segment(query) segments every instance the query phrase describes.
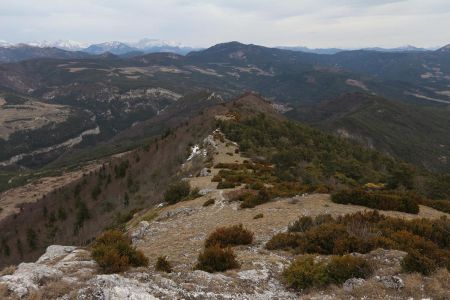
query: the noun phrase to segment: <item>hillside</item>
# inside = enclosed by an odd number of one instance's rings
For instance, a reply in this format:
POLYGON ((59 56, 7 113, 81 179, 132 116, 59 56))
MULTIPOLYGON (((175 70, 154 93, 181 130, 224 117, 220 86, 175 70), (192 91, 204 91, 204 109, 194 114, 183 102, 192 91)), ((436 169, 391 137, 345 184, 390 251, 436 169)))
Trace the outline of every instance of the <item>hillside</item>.
MULTIPOLYGON (((216 45, 208 49, 192 52, 184 56, 171 53, 156 53, 133 57, 120 57, 109 53, 105 55, 62 59, 42 58, 0 65, 0 87, 9 93, 33 98, 37 101, 51 105, 63 105, 83 114, 92 116, 89 124, 97 128, 95 135, 86 136, 83 141, 69 151, 55 151, 41 155, 37 159, 29 156, 22 159, 13 156, 23 153, 7 142, 4 147, 13 149, 3 154, 3 160, 13 160, 15 168, 29 167, 38 168, 63 163, 70 164, 78 161, 74 152, 95 153, 94 157, 88 154, 87 159, 97 158, 103 154, 117 153, 131 148, 135 142, 122 138, 132 132, 143 131, 134 127, 141 123, 157 124, 161 112, 171 110, 176 114, 177 102, 204 93, 214 93, 225 102, 246 91, 256 91, 275 102, 282 111, 293 111, 320 109, 326 103, 347 93, 362 92, 383 97, 395 102, 411 104, 423 107, 425 112, 417 108, 418 113, 412 115, 406 123, 413 124, 420 116, 421 137, 426 130, 433 130, 435 137, 446 146, 447 126, 436 129, 437 120, 445 119, 448 103, 448 54, 444 51, 390 53, 373 51, 346 51, 331 55, 319 55, 231 42, 216 45)), ((417 144, 414 138, 401 139, 402 129, 390 131, 390 137, 381 141, 380 136, 384 134, 361 118, 362 127, 372 127, 364 133, 369 139, 380 140, 373 144, 381 150, 415 163, 425 162, 425 168, 446 170, 445 151, 436 145, 431 149, 427 148, 426 138, 417 144), (411 148, 420 155, 416 158, 410 156, 404 148, 411 148), (393 148, 392 141, 402 140, 402 144, 393 148)), ((68 132, 74 132, 87 126, 85 118, 72 119, 73 128, 68 128, 68 132)), ((47 149, 39 145, 30 145, 28 150, 47 149)), ((162 121, 153 131, 165 131, 162 121)), ((329 110, 338 108, 330 104, 329 110)), ((295 113, 291 112, 289 116, 295 117, 295 113)), ((197 111, 194 104, 192 112, 197 111)))
POLYGON ((352 139, 368 147, 380 150, 393 156, 423 167, 430 170, 445 171, 449 170, 450 141, 447 137, 450 127, 450 115, 448 110, 419 107, 391 101, 380 97, 361 93, 347 94, 313 107, 303 107, 289 112, 288 115, 300 121, 309 123, 344 137, 352 139))
POLYGON ((409 166, 379 153, 305 125, 288 120, 273 109, 271 103, 252 93, 248 93, 232 101, 211 106, 149 143, 103 162, 80 178, 45 195, 34 203, 24 204, 16 214, 0 220, 0 229, 3 233, 1 261, 2 266, 23 261, 38 261, 4 269, 0 275, 0 296, 36 299, 61 297, 95 299, 96 295, 109 299, 137 298, 152 299, 197 298, 257 298, 308 299, 326 296, 332 299, 349 299, 353 297, 386 298, 403 298, 413 295, 445 299, 448 295, 448 237, 445 233, 450 215, 419 203, 419 185, 410 186, 410 180, 418 180, 417 174, 404 172, 409 166), (335 195, 340 191, 357 190, 363 187, 369 200, 371 196, 398 204, 387 209, 379 202, 380 212, 373 212, 369 202, 358 205, 338 203, 335 195), (114 255, 134 255, 132 250, 117 253, 111 252, 107 234, 113 235, 116 243, 121 231, 125 232, 141 256, 138 263, 114 255), (320 275, 323 281, 317 282, 302 271, 301 264, 320 275), (290 281, 290 272, 305 277, 305 281, 290 281), (214 255, 224 255, 228 260, 222 263, 214 264, 214 255), (104 229, 116 229, 105 235, 98 237, 104 229), (347 269, 350 263, 356 265, 356 270, 347 269), (312 254, 317 263, 308 262, 312 254), (55 244, 77 245, 73 246, 50 246, 55 244))

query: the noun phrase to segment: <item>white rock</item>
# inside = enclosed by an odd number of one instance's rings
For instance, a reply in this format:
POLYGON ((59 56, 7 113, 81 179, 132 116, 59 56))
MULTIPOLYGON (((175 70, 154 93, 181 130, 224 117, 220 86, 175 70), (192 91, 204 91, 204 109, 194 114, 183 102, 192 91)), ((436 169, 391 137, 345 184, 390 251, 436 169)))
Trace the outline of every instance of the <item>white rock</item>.
POLYGON ((71 246, 52 245, 47 247, 46 252, 35 262, 40 264, 63 257, 72 252, 77 248, 73 246, 71 246))
POLYGON ((351 278, 347 280, 346 280, 343 285, 343 288, 345 292, 351 292, 353 289, 362 285, 365 283, 365 280, 361 278, 351 278))
POLYGON ((28 294, 32 290, 38 290, 40 283, 47 279, 58 278, 64 274, 62 272, 54 268, 48 266, 35 263, 21 263, 18 267, 16 271, 11 275, 7 275, 0 277, 0 281, 6 284, 11 291, 21 298, 28 294))
POLYGON ((403 281, 400 277, 396 276, 377 276, 376 279, 380 282, 387 288, 396 289, 400 289, 404 288, 405 285, 403 281))
POLYGON ((159 299, 152 295, 152 292, 150 287, 134 279, 126 278, 120 275, 113 274, 111 275, 98 275, 88 282, 88 287, 79 291, 78 295, 78 299, 88 299, 121 300, 125 299, 132 300, 152 300, 159 299))

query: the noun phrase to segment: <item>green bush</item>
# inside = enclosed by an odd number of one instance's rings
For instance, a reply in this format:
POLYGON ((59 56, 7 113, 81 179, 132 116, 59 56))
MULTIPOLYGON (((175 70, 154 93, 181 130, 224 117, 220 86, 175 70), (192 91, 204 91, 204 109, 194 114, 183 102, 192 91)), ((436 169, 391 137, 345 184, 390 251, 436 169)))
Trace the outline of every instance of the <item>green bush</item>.
POLYGON ((324 262, 316 263, 314 261, 314 257, 309 255, 295 259, 283 272, 282 275, 285 283, 288 287, 293 288, 299 290, 308 288, 313 286, 318 287, 326 285, 328 282, 326 271, 326 266, 324 262))
POLYGON ((231 269, 235 269, 240 267, 240 265, 236 259, 236 256, 231 248, 222 248, 217 244, 206 248, 199 254, 197 263, 195 269, 201 270, 212 273, 215 272, 222 272, 231 269))
POLYGON ((327 271, 329 281, 336 284, 340 284, 344 283, 347 279, 356 277, 357 278, 366 278, 372 274, 373 270, 369 263, 363 258, 349 255, 342 256, 333 256, 326 266, 326 273, 327 271))
POLYGON ((135 267, 142 266, 148 266, 148 260, 141 251, 137 250, 133 247, 132 247, 130 239, 126 237, 123 233, 117 230, 108 230, 96 239, 92 247, 92 256, 104 273, 116 273, 126 271, 131 266, 135 267))
POLYGON ((215 245, 217 245, 223 248, 224 247, 239 245, 247 245, 253 243, 253 233, 247 229, 243 228, 242 224, 226 227, 219 227, 213 232, 209 235, 205 242, 205 247, 209 247, 215 245))
POLYGON ((389 210, 405 212, 415 214, 419 213, 419 207, 417 203, 417 198, 410 194, 401 194, 393 192, 382 192, 376 191, 370 192, 359 189, 355 190, 345 190, 337 192, 333 194, 331 200, 336 203, 343 204, 350 204, 366 206, 366 207, 383 210, 389 210))
POLYGON ((344 256, 334 256, 327 262, 323 261, 317 262, 314 261, 314 257, 310 255, 306 255, 296 259, 285 269, 282 275, 285 282, 289 287, 299 290, 314 287, 322 287, 329 284, 341 284, 347 280, 354 277, 361 278, 366 278, 372 274, 372 269, 368 262, 362 258, 352 256, 348 255, 344 256))
POLYGON ((190 186, 188 182, 184 181, 179 181, 181 182, 174 183, 170 185, 167 189, 164 194, 164 200, 170 204, 174 204, 183 200, 187 198, 190 194, 190 186))
POLYGON ((171 265, 166 256, 161 256, 159 257, 158 257, 156 262, 155 265, 155 269, 158 271, 167 272, 165 273, 170 273, 172 272, 172 268, 171 265))
POLYGON ((436 263, 431 259, 425 256, 414 250, 410 250, 401 262, 402 270, 409 273, 413 272, 417 272, 421 273, 425 275, 429 275, 434 272, 437 268, 436 263))

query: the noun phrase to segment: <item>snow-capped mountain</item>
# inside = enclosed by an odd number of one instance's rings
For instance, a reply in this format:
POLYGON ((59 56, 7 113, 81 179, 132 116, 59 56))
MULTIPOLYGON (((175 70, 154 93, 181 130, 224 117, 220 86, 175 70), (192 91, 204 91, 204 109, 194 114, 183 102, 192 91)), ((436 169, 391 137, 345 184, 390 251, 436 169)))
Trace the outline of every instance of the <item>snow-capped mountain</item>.
POLYGON ((82 51, 92 54, 102 54, 108 52, 116 55, 120 55, 131 52, 136 51, 138 50, 126 44, 118 41, 111 41, 113 42, 108 42, 96 44, 91 45, 82 51))
POLYGON ((168 41, 156 39, 145 38, 135 43, 130 43, 129 45, 145 53, 162 52, 171 52, 179 54, 186 54, 191 51, 195 49, 195 48, 183 45, 183 44, 173 41, 168 41))
POLYGON ((176 47, 180 48, 184 47, 182 44, 174 41, 168 41, 156 39, 145 38, 135 43, 130 43, 130 45, 138 49, 143 50, 148 48, 159 47, 176 47))
POLYGON ((53 42, 45 41, 39 42, 35 42, 27 43, 31 46, 40 47, 40 48, 47 47, 53 47, 65 50, 72 51, 79 51, 87 47, 89 45, 88 44, 76 41, 70 40, 58 40, 53 42))
POLYGON ((13 46, 13 44, 3 40, 0 40, 0 46, 1 48, 5 48, 13 46))
POLYGON ((170 52, 184 55, 193 50, 199 50, 198 48, 190 47, 177 42, 146 38, 140 40, 137 42, 132 42, 128 43, 117 41, 106 42, 94 44, 88 44, 72 40, 42 41, 35 41, 24 43, 13 44, 6 41, 0 40, 0 48, 17 47, 24 47, 29 46, 39 48, 56 48, 68 51, 82 51, 87 53, 96 55, 108 52, 116 55, 131 54, 135 55, 159 52, 170 52))

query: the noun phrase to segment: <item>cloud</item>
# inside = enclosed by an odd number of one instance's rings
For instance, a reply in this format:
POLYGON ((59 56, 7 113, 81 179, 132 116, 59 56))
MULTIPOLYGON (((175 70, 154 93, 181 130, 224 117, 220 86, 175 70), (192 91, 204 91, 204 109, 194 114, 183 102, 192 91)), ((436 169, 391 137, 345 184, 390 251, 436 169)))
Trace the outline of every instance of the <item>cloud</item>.
POLYGON ((419 46, 427 46, 447 44, 450 40, 447 28, 450 28, 450 2, 446 0, 312 0, 181 0, 42 0, 16 0, 0 2, 0 39, 16 42, 35 40, 71 39, 89 42, 98 42, 112 40, 131 41, 146 37, 174 40, 190 45, 207 46, 220 42, 235 40, 250 43, 269 45, 305 45, 313 47, 331 47, 396 46, 406 44, 415 44, 419 46))

